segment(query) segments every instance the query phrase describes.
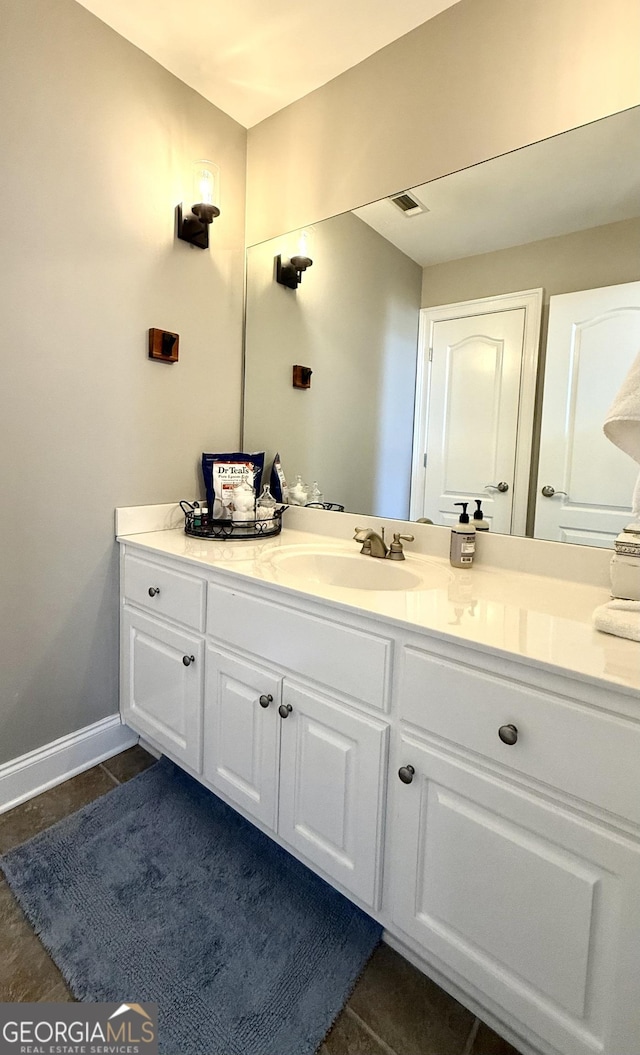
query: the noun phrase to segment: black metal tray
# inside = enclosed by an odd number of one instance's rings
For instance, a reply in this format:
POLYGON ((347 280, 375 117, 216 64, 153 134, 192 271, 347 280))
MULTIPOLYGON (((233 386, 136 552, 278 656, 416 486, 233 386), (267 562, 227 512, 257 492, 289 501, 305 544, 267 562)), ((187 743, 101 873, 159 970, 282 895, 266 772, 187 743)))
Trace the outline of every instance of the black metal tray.
POLYGON ((196 507, 185 510, 186 503, 181 503, 185 517, 185 533, 194 537, 206 539, 231 540, 258 540, 278 535, 282 527, 282 514, 287 509, 287 505, 277 506, 271 518, 247 520, 219 519, 203 515, 201 510, 196 507))

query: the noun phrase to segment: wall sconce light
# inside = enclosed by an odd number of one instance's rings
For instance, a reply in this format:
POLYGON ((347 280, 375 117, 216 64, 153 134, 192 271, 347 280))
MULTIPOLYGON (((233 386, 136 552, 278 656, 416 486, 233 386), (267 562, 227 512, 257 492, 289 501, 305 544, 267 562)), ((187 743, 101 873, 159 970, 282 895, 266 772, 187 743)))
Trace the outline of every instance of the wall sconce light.
POLYGON ((209 226, 220 213, 219 203, 220 197, 220 171, 217 165, 209 161, 201 160, 194 163, 194 195, 196 202, 191 209, 191 213, 183 216, 183 207, 181 203, 176 207, 177 227, 177 237, 203 249, 209 248, 209 226))
POLYGON ((299 235, 297 252, 289 259, 284 259, 280 253, 276 257, 276 281, 289 289, 296 289, 302 279, 302 273, 312 266, 313 262, 309 255, 309 231, 303 230, 299 235))

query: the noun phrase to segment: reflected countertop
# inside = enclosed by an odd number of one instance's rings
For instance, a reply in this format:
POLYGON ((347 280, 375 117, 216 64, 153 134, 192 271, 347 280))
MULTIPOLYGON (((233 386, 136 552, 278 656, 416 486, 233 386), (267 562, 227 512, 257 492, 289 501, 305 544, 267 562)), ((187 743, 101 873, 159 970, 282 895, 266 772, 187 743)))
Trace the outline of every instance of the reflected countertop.
POLYGON ((357 553, 356 543, 285 528, 279 536, 259 542, 203 540, 187 536, 182 529, 156 531, 118 537, 120 542, 158 556, 164 555, 205 568, 210 568, 269 584, 275 591, 319 600, 332 607, 391 622, 418 632, 468 645, 475 649, 509 657, 553 671, 613 686, 635 696, 640 690, 640 644, 596 631, 591 624, 593 610, 610 599, 606 588, 484 565, 467 570, 452 569, 444 558, 410 553, 399 567, 419 572, 428 585, 408 590, 349 589, 308 578, 297 581, 282 576, 280 558, 294 546, 297 552, 357 553), (435 572, 429 585, 429 568, 435 572))

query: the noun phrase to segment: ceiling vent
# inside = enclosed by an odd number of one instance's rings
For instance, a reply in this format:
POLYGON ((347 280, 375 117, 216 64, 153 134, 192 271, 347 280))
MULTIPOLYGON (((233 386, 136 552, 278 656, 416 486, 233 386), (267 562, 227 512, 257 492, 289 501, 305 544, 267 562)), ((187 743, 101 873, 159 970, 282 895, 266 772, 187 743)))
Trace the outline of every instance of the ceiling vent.
POLYGON ((405 216, 409 217, 428 212, 428 208, 421 203, 413 194, 406 192, 401 194, 393 196, 389 199, 405 216))

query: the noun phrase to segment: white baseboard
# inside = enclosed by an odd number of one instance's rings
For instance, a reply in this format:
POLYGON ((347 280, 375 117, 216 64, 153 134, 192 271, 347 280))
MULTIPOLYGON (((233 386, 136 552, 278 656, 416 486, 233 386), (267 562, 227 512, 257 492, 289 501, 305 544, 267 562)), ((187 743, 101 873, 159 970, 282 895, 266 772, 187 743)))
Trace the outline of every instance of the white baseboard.
POLYGON ((139 736, 121 722, 120 715, 115 714, 26 754, 0 766, 0 814, 66 780, 137 743, 139 736))

